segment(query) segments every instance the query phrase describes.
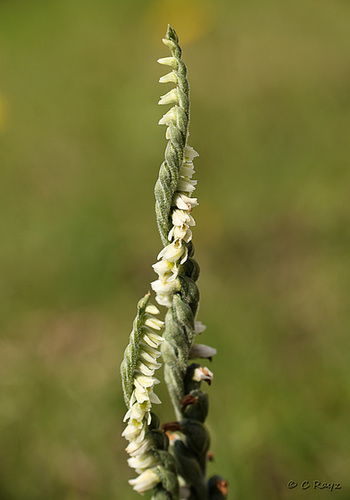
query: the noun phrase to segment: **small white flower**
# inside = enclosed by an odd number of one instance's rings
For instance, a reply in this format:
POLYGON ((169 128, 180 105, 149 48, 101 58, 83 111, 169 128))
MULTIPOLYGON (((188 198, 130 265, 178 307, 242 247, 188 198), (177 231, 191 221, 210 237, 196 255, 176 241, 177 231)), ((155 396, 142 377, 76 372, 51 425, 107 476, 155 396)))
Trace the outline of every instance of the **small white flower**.
POLYGON ((136 478, 128 481, 131 486, 133 486, 134 490, 140 493, 144 493, 146 491, 155 487, 159 483, 160 479, 158 475, 154 469, 147 469, 136 478))
POLYGON ((162 330, 160 329, 164 326, 164 322, 163 321, 150 315, 146 320, 145 323, 145 325, 150 327, 156 330, 162 330))
POLYGON ((206 330, 206 325, 199 321, 195 321, 195 334, 198 335, 202 333, 206 330))
POLYGON ((184 264, 188 257, 188 250, 186 246, 185 251, 185 252, 181 260, 180 259, 180 264, 182 265, 184 264))
POLYGON ((192 238, 192 232, 186 224, 181 225, 183 226, 174 226, 170 232, 169 233, 169 238, 172 239, 176 240, 180 239, 186 242, 189 242, 192 238))
POLYGON ((177 76, 175 72, 173 71, 171 71, 171 72, 161 77, 159 80, 160 83, 173 83, 177 84, 177 76))
POLYGON ((137 443, 134 441, 130 442, 126 449, 125 450, 130 456, 141 455, 145 454, 149 449, 151 447, 151 443, 149 440, 145 439, 142 443, 137 443))
POLYGON ((171 262, 166 259, 162 259, 156 263, 152 266, 156 273, 159 275, 171 274, 176 266, 175 262, 171 262))
POLYGON ((158 294, 171 294, 177 291, 178 291, 179 287, 178 283, 175 281, 167 281, 157 280, 151 283, 151 285, 152 289, 158 294))
POLYGON ((186 224, 189 226, 194 226, 195 222, 194 218, 190 215, 188 211, 184 210, 177 209, 173 211, 172 217, 172 221, 175 226, 183 226, 181 225, 186 224))
POLYGON ((195 198, 189 197, 182 193, 178 192, 174 194, 173 204, 176 206, 181 209, 188 210, 189 212, 196 206, 198 206, 197 198, 195 198))
POLYGON ((152 341, 152 342, 157 344, 157 348, 164 340, 165 339, 161 336, 150 330, 148 330, 146 335, 144 337, 146 341, 146 337, 147 338, 152 341))
POLYGON ((166 38, 163 38, 162 40, 163 44, 167 46, 170 50, 173 50, 174 48, 174 43, 173 41, 166 38))
POLYGON ((142 351, 140 352, 146 353, 157 359, 160 355, 161 354, 160 351, 155 348, 151 347, 147 344, 145 342, 141 342, 140 346, 142 349, 142 351))
POLYGON ((145 334, 144 338, 143 338, 146 343, 151 347, 158 348, 158 347, 160 343, 161 342, 157 342, 151 339, 150 336, 146 335, 145 334))
POLYGON ((193 160, 194 158, 199 156, 199 153, 196 151, 195 151, 193 147, 186 145, 185 149, 184 154, 186 160, 189 161, 193 160))
POLYGON ((140 372, 144 375, 149 376, 153 376, 155 370, 148 367, 143 363, 141 362, 139 362, 138 367, 137 367, 140 372))
POLYGON ((157 294, 156 299, 156 300, 160 306, 161 305, 164 306, 168 308, 171 307, 172 303, 172 295, 166 294, 157 294))
POLYGON ((175 121, 177 120, 177 116, 176 107, 174 106, 165 114, 163 116, 159 121, 158 124, 161 125, 169 125, 171 121, 175 121))
POLYGON ((134 403, 125 415, 124 419, 123 420, 124 422, 129 419, 134 420, 141 422, 144 417, 145 413, 149 411, 151 405, 150 405, 149 401, 145 401, 147 402, 142 404, 134 403))
POLYGON ((142 390, 146 393, 148 388, 150 388, 155 384, 157 379, 153 378, 155 377, 147 376, 142 374, 138 374, 135 378, 135 386, 142 390))
POLYGON ((124 437, 129 441, 136 440, 134 441, 139 442, 143 441, 145 434, 145 422, 140 423, 136 420, 131 420, 130 422, 123 432, 122 435, 124 437))
POLYGON ((191 193, 195 190, 195 186, 197 182, 198 181, 192 180, 188 180, 182 179, 180 178, 178 182, 178 190, 186 192, 191 193))
POLYGON ((194 370, 194 373, 192 379, 195 381, 199 382, 203 380, 207 381, 211 381, 213 378, 213 373, 206 367, 199 367, 194 370))
POLYGON ((140 363, 141 362, 149 368, 153 370, 154 371, 160 368, 161 367, 161 363, 159 363, 155 360, 145 360, 141 361, 140 359, 140 363))
POLYGON ((190 352, 190 357, 191 359, 200 358, 205 358, 209 359, 213 357, 213 356, 217 354, 217 350, 215 348, 202 344, 194 344, 191 349, 190 352))
MULTIPOLYGON (((148 400, 149 398, 147 391, 141 386, 140 387, 136 387, 133 393, 137 403, 141 404, 148 400)), ((136 383, 135 384, 136 386, 136 383)))
POLYGON ((188 163, 183 163, 183 164, 180 169, 179 174, 184 177, 191 178, 194 173, 194 169, 193 164, 192 162, 188 163))
POLYGON ((150 401, 154 404, 161 404, 161 401, 157 395, 152 391, 150 391, 149 395, 150 401))
POLYGON ((176 69, 178 64, 176 58, 172 57, 164 57, 166 58, 161 58, 156 61, 160 64, 169 66, 173 68, 174 69, 176 69))
POLYGON ((177 88, 170 90, 167 94, 163 95, 159 101, 158 104, 162 105, 171 104, 179 104, 179 94, 177 88))
MULTIPOLYGON (((144 351, 140 352, 140 358, 145 361, 155 363, 157 358, 158 357, 153 356, 147 352, 143 350, 144 351)), ((159 354, 160 356, 160 353, 159 354)))
POLYGON ((154 305, 152 304, 148 304, 145 309, 145 312, 149 314, 155 315, 160 314, 160 312, 158 308, 154 305))
POLYGON ((163 249, 158 255, 157 259, 163 258, 169 261, 170 262, 177 262, 183 255, 185 251, 185 249, 181 242, 174 242, 163 248, 163 249))
POLYGON ((150 453, 146 453, 148 454, 140 455, 135 457, 131 457, 127 460, 128 464, 131 468, 138 469, 146 469, 156 464, 157 462, 156 458, 150 453))

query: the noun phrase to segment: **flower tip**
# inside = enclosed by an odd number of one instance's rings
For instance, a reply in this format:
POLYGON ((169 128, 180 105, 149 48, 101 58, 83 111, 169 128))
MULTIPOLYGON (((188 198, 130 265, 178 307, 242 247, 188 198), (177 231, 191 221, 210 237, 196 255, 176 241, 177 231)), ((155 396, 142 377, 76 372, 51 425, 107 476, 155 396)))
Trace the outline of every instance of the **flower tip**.
POLYGON ((176 42, 178 42, 178 37, 176 31, 168 24, 166 35, 166 39, 170 39, 176 42))

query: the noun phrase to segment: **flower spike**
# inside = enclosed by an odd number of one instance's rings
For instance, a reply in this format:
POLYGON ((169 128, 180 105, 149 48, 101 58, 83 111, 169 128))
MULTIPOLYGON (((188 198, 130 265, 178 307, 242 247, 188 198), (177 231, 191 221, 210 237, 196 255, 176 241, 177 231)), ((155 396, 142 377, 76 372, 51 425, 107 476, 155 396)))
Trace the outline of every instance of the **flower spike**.
POLYGON ((193 177, 195 172, 193 160, 199 155, 187 142, 190 106, 186 66, 182 60, 182 53, 176 32, 169 25, 163 42, 172 55, 157 60, 162 65, 170 67, 170 71, 159 79, 160 83, 169 83, 175 86, 159 98, 159 104, 171 106, 159 121, 160 126, 165 124, 167 145, 155 187, 155 207, 157 224, 163 246, 153 267, 158 277, 151 285, 156 301, 167 308, 164 322, 156 317, 159 313, 158 307, 149 303, 150 293, 139 301, 129 344, 125 352, 121 368, 124 397, 127 409, 124 419, 126 426, 123 435, 129 442, 126 450, 130 457, 127 462, 139 476, 128 481, 139 494, 153 488, 152 500, 213 500, 226 497, 228 484, 219 476, 214 476, 208 483, 206 479, 206 465, 212 453, 208 452, 210 440, 205 424, 209 408, 208 395, 201 390, 202 381, 212 384, 213 372, 197 363, 188 364, 190 359, 203 358, 212 359, 217 349, 203 344, 194 344, 195 337, 203 332, 206 328, 196 317, 199 304, 199 291, 196 283, 199 276, 199 266, 194 257, 193 235, 192 230, 196 224, 192 211, 198 204, 197 198, 193 197, 197 182, 193 177), (177 420, 160 426, 159 418, 151 411, 153 404, 159 404, 160 400, 154 392, 154 387, 158 382, 154 372, 161 367, 160 355, 164 362, 164 375, 177 420))
POLYGON ((154 385, 159 382, 154 376, 155 371, 162 365, 156 361, 160 354, 159 347, 164 338, 156 332, 161 332, 164 322, 153 316, 159 314, 158 308, 149 303, 150 292, 139 301, 137 308, 137 315, 134 321, 129 343, 125 351, 121 367, 122 382, 125 402, 128 408, 124 418, 128 423, 122 435, 130 442, 126 449, 130 456, 128 461, 129 466, 135 469, 139 476, 129 482, 137 492, 142 493, 159 485, 159 489, 163 489, 164 476, 172 483, 175 493, 178 487, 176 476, 172 471, 162 472, 162 462, 157 454, 157 443, 153 440, 152 429, 159 425, 159 420, 151 411, 152 403, 156 404, 161 402, 153 391, 154 385))

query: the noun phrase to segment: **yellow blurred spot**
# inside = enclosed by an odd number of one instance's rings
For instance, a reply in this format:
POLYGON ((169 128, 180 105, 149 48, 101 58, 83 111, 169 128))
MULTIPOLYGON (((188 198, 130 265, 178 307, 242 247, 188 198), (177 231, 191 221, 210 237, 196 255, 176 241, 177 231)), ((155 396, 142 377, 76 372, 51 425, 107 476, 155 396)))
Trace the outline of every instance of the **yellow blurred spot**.
POLYGON ((2 95, 0 93, 0 133, 4 128, 4 127, 6 119, 6 108, 5 101, 2 95))
POLYGON ((169 23, 175 29, 179 37, 179 42, 182 47, 187 44, 199 39, 209 32, 212 24, 213 17, 209 11, 209 7, 206 1, 192 0, 155 0, 150 4, 150 8, 147 12, 147 21, 150 25, 155 37, 158 39, 164 36, 169 23))

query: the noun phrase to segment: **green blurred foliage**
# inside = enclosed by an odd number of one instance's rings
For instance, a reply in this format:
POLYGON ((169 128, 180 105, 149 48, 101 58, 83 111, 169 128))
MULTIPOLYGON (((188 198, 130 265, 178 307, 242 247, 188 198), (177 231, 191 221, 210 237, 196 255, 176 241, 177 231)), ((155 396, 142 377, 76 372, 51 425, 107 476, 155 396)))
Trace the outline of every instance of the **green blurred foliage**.
MULTIPOLYGON (((163 111, 155 105, 164 88, 156 83, 163 70, 154 61, 168 53, 160 42, 169 21, 182 39, 192 92, 191 144, 202 154, 196 162, 200 205, 196 210, 195 246, 202 272, 199 284, 202 298, 199 318, 209 327, 201 340, 219 349, 211 367, 216 376, 210 391, 211 410, 208 422, 215 459, 208 473, 220 473, 229 479, 231 499, 350 498, 349 351, 350 308, 349 149, 350 5, 342 0, 265 1, 155 1, 69 0, 35 1, 5 0, 0 3, 0 192, 1 337, 0 364, 1 394, 0 498, 6 500, 95 500, 139 498, 126 483, 135 474, 127 467, 121 421, 124 411, 118 370, 138 301, 155 278, 151 266, 160 248, 153 212, 153 188, 165 146, 164 130, 156 125, 163 111), (288 490, 286 484, 291 479, 342 483, 340 492, 288 490)), ((158 411, 163 421, 173 419, 164 386, 158 390, 165 403, 158 411)))

